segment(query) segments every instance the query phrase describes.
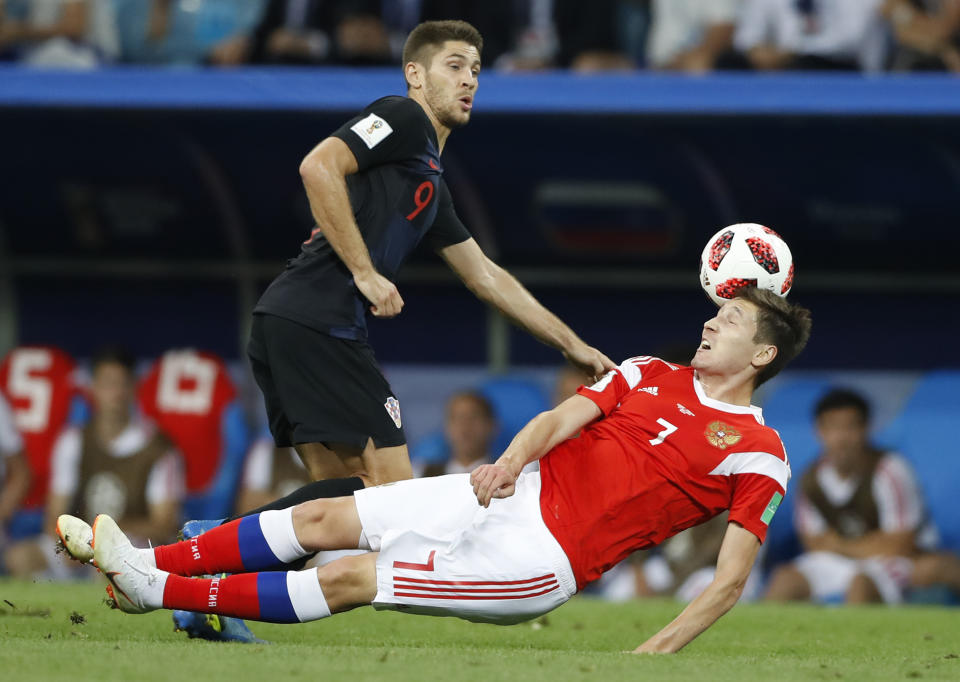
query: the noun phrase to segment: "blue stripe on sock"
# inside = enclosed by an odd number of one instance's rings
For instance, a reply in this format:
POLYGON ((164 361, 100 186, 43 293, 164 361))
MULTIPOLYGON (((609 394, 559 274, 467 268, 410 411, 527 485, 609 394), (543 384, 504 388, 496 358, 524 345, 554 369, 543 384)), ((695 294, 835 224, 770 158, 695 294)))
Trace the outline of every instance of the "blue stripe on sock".
POLYGON ((259 514, 241 518, 238 528, 238 541, 241 559, 245 571, 250 572, 273 568, 281 564, 268 545, 261 529, 259 521, 259 514))
POLYGON ((257 593, 260 609, 260 620, 269 622, 282 623, 295 623, 300 622, 294 609, 287 588, 287 572, 265 572, 257 575, 257 593))

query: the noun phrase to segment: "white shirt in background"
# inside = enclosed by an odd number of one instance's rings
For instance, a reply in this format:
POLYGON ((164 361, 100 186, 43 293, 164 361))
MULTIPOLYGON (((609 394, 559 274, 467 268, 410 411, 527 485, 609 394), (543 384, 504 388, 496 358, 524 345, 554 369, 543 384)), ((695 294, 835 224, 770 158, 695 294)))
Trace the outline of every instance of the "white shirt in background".
POLYGON ((652 67, 663 67, 680 54, 692 49, 701 43, 707 30, 712 26, 719 24, 735 24, 742 0, 654 0, 652 6, 652 18, 650 32, 647 41, 647 60, 652 67))

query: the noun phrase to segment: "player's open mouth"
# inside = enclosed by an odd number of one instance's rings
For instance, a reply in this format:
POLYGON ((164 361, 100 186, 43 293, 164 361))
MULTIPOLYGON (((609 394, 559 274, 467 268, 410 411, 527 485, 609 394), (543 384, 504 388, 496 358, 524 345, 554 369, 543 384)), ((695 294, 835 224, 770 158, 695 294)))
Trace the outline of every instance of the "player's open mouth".
POLYGON ((459 97, 458 100, 462 106, 465 111, 468 111, 472 109, 472 97, 469 96, 459 97))
POLYGON ((699 350, 710 350, 710 343, 705 339, 703 339, 698 349, 699 350))

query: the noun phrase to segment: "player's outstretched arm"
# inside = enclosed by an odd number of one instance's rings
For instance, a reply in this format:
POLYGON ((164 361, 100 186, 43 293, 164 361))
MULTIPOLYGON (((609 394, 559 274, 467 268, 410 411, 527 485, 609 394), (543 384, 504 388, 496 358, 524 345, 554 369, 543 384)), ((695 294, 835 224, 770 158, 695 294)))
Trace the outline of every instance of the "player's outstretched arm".
POLYGON ((727 528, 719 555, 714 579, 704 592, 689 604, 676 619, 636 649, 633 653, 674 653, 694 639, 734 606, 741 595, 760 546, 760 541, 754 534, 732 521, 727 528))
POLYGON ((594 378, 617 366, 607 356, 582 341, 572 330, 531 295, 511 274, 488 258, 472 238, 441 250, 440 254, 463 282, 477 297, 498 309, 515 323, 543 342, 561 351, 570 362, 594 378))
POLYGON ((336 137, 329 137, 316 146, 303 160, 300 166, 300 172, 312 213, 318 228, 350 271, 359 290, 372 304, 371 310, 377 317, 393 317, 401 312, 403 301, 395 285, 376 271, 354 217, 345 180, 346 176, 357 172, 358 164, 355 156, 346 143, 336 137))
POLYGON ((479 503, 486 508, 492 499, 509 497, 514 493, 516 480, 525 465, 541 458, 555 446, 577 433, 585 426, 601 416, 601 410, 592 400, 576 394, 553 409, 537 415, 516 435, 504 453, 495 463, 480 466, 471 473, 471 482, 479 503))

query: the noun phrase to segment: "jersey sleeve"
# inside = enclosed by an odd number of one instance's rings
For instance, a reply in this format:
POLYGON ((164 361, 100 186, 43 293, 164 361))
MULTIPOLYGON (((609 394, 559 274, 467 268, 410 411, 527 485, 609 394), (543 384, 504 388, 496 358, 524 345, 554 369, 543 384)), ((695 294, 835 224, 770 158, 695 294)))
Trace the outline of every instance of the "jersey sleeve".
POLYGON ((898 532, 918 529, 924 519, 924 505, 921 491, 910 465, 902 457, 892 454, 886 454, 877 465, 872 482, 872 490, 878 509, 880 529, 885 532, 898 532))
POLYGON ((178 451, 172 449, 152 466, 146 485, 145 498, 148 504, 152 506, 172 502, 179 502, 185 494, 185 483, 184 468, 182 458, 178 451))
POLYGON ((444 180, 441 178, 439 184, 437 215, 430 229, 424 237, 425 244, 433 251, 438 251, 446 247, 463 242, 471 238, 471 234, 460 220, 455 211, 451 194, 444 180))
POLYGON ((606 417, 620 404, 626 395, 640 384, 644 379, 651 378, 665 371, 672 371, 679 368, 658 358, 647 356, 638 356, 626 360, 615 369, 611 370, 593 385, 580 387, 577 393, 594 401, 606 417))
POLYGON ((825 533, 829 527, 826 521, 822 515, 803 493, 799 492, 796 497, 794 508, 794 526, 798 533, 802 535, 819 535, 825 533))
POLYGON ((331 134, 346 143, 356 158, 359 172, 377 165, 414 158, 424 151, 425 128, 424 115, 419 104, 410 99, 402 97, 391 97, 376 101, 331 134))
POLYGON ((50 495, 58 496, 71 496, 77 491, 82 445, 82 436, 79 429, 72 427, 61 432, 53 447, 51 461, 50 495))
POLYGON ((789 467, 784 460, 770 453, 744 453, 742 473, 735 473, 733 477, 733 499, 730 507, 729 520, 736 522, 749 531, 756 535, 760 542, 764 542, 768 528, 786 492, 786 488, 789 477, 789 467))
POLYGON ((274 454, 274 442, 269 438, 260 438, 254 444, 249 451, 244 469, 242 487, 247 490, 260 491, 268 491, 271 481, 271 466, 274 454))

